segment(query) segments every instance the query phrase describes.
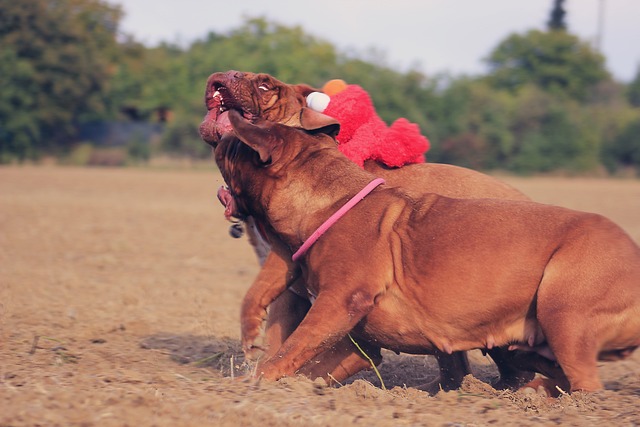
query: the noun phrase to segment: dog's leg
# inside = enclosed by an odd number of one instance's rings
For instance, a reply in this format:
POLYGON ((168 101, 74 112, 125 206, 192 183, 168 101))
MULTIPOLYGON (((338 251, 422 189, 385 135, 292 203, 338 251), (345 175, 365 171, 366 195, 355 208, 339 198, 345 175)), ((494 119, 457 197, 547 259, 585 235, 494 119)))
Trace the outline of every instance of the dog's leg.
POLYGON ((453 352, 452 354, 448 354, 436 351, 435 356, 439 366, 440 376, 440 384, 444 390, 451 390, 459 388, 465 375, 471 373, 470 367, 467 356, 465 352, 453 352))
POLYGON ((536 388, 543 387, 549 396, 557 397, 561 392, 576 391, 594 391, 602 389, 602 384, 599 379, 597 368, 597 344, 593 331, 589 330, 588 325, 577 324, 574 319, 580 318, 577 314, 569 315, 556 308, 552 313, 545 313, 541 318, 540 324, 547 340, 547 344, 556 361, 551 360, 535 352, 529 352, 515 351, 508 355, 508 363, 515 367, 529 371, 539 372, 549 378, 545 379, 536 378, 525 385, 521 388, 536 388))
MULTIPOLYGON (((465 375, 470 374, 471 371, 466 352, 455 352, 450 355, 438 352, 435 356, 438 362, 440 373, 440 384, 444 390, 451 390, 459 388, 465 375)), ((496 348, 487 351, 495 363, 500 373, 500 380, 493 386, 497 389, 515 389, 532 380, 536 373, 519 369, 510 362, 509 357, 509 351, 504 348, 496 348)))
POLYGON ((255 358, 256 354, 254 354, 257 348, 253 345, 260 332, 260 328, 266 316, 266 309, 273 300, 284 292, 285 292, 289 284, 296 278, 295 274, 290 273, 288 263, 273 251, 267 257, 263 267, 244 297, 241 308, 241 337, 242 347, 246 357, 250 359, 255 358))
POLYGON ((576 330, 576 315, 570 318, 557 316, 554 321, 553 332, 545 332, 551 349, 570 384, 570 391, 596 391, 602 389, 603 385, 599 379, 597 366, 598 348, 594 332, 583 326, 576 330))
POLYGON ((538 391, 542 390, 548 397, 559 397, 563 392, 567 392, 570 388, 570 383, 561 367, 556 363, 541 356, 534 353, 530 353, 523 358, 529 358, 529 361, 522 364, 528 365, 532 371, 537 371, 548 378, 536 377, 521 387, 520 390, 531 389, 538 391))
MULTIPOLYGON (((526 376, 521 378, 521 383, 516 386, 520 390, 532 389, 536 391, 542 390, 548 397, 557 397, 564 391, 569 391, 569 381, 562 369, 557 363, 542 356, 534 352, 516 350, 512 351, 505 348, 496 348, 491 351, 499 356, 497 356, 501 361, 512 369, 512 372, 521 372, 526 376), (536 372, 548 377, 535 377, 536 372)), ((515 384, 512 388, 516 388, 515 384)))
MULTIPOLYGON (((325 351, 305 364, 298 372, 299 373, 313 379, 320 377, 325 379, 328 384, 341 383, 350 377, 363 370, 372 368, 371 363, 355 346, 348 336, 343 338, 329 349, 325 351)), ((381 348, 366 342, 358 341, 358 344, 366 355, 376 366, 382 361, 381 348)))
POLYGON ((524 368, 516 365, 512 360, 513 351, 510 351, 506 348, 496 347, 487 351, 491 358, 495 362, 500 374, 500 378, 498 382, 494 384, 494 388, 499 389, 516 389, 529 382, 535 377, 535 372, 527 370, 523 370, 524 368))
MULTIPOLYGON (((320 377, 325 379, 330 384, 336 381, 340 383, 359 372, 365 369, 371 368, 371 363, 353 344, 349 338, 345 337, 333 346, 307 363, 298 373, 313 379, 320 377)), ((301 323, 311 306, 309 300, 301 297, 293 292, 283 292, 269 307, 265 332, 265 342, 266 352, 263 357, 265 361, 271 358, 285 341, 301 323)), ((377 366, 382 360, 379 347, 360 342, 359 344, 363 350, 373 361, 377 366)))
POLYGON ((564 247, 564 251, 558 250, 548 265, 538 291, 536 316, 551 352, 569 381, 570 391, 596 391, 604 388, 598 376, 597 361, 600 349, 598 329, 606 325, 606 317, 601 314, 611 312, 612 308, 602 294, 589 289, 593 279, 589 277, 593 272, 586 268, 578 271, 571 263, 576 258, 564 247), (572 272, 571 276, 566 272, 572 272))
POLYGON ((274 355, 285 341, 301 323, 311 306, 310 301, 297 295, 296 293, 288 291, 278 296, 269 306, 265 331, 265 342, 266 352, 263 360, 267 360, 274 355))
POLYGON ((348 294, 339 294, 333 291, 320 293, 317 299, 300 325, 284 343, 276 354, 264 363, 258 371, 264 378, 274 380, 287 376, 293 375, 308 362, 317 355, 330 348, 343 338, 374 308, 374 296, 360 292, 348 294))

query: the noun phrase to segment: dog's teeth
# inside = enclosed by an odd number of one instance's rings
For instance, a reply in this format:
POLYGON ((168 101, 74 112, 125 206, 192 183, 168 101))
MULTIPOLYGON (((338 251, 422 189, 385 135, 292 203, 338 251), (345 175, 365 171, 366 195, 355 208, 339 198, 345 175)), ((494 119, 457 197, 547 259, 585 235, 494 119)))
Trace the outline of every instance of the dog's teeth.
POLYGON ((216 97, 220 97, 221 95, 219 91, 220 90, 216 90, 213 95, 214 99, 216 97))

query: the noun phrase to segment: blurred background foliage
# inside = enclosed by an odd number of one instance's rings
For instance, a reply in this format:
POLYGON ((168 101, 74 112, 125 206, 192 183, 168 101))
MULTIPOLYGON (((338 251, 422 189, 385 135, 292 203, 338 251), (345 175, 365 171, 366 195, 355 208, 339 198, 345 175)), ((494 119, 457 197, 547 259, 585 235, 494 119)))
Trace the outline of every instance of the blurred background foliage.
POLYGON ((571 33, 554 5, 547 30, 510 35, 487 53, 487 75, 473 76, 425 75, 418 70, 399 71, 385 61, 383 53, 373 51, 359 54, 339 52, 331 43, 305 33, 300 27, 288 27, 259 17, 246 19, 240 27, 223 34, 213 32, 183 48, 170 43, 148 48, 118 31, 122 10, 99 0, 0 0, 0 163, 23 162, 53 155, 74 164, 116 164, 143 163, 160 154, 198 159, 210 157, 210 150, 200 139, 196 130, 205 112, 203 97, 206 79, 212 72, 232 69, 268 73, 288 83, 304 82, 319 87, 334 77, 362 86, 370 93, 380 116, 389 123, 400 116, 417 123, 433 145, 427 156, 429 161, 446 162, 484 170, 503 170, 521 173, 561 171, 571 173, 624 173, 640 171, 640 68, 633 82, 615 82, 605 67, 605 58, 594 48, 571 33))

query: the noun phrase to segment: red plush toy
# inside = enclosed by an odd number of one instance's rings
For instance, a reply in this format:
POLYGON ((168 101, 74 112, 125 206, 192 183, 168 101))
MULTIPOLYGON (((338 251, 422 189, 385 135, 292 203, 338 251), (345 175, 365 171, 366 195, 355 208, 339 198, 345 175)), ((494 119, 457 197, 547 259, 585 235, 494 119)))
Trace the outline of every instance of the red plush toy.
POLYGON ((362 167, 365 161, 370 159, 379 161, 391 167, 398 167, 412 163, 421 163, 425 161, 424 154, 430 147, 428 139, 421 134, 418 125, 414 124, 403 118, 398 119, 389 128, 376 113, 371 98, 365 90, 357 85, 347 85, 343 80, 332 80, 323 87, 323 93, 315 92, 309 95, 307 99, 308 107, 334 118, 339 121, 341 126, 337 138, 340 150, 353 161, 362 167))

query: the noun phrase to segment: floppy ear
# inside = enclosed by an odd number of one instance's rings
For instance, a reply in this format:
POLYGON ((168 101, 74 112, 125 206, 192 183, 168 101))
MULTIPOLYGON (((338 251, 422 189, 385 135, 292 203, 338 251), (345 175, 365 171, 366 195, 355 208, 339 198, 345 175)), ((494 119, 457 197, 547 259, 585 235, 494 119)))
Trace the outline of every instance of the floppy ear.
POLYGON ((245 119, 241 114, 235 110, 230 110, 228 114, 232 126, 236 135, 242 142, 250 147, 259 154, 260 160, 264 163, 268 162, 275 147, 280 139, 274 129, 274 125, 269 126, 265 120, 262 125, 252 124, 249 120, 245 119))
POLYGON ((298 84, 294 85, 290 85, 290 86, 296 93, 300 94, 304 98, 306 98, 310 93, 315 92, 319 92, 320 90, 305 84, 298 84))
POLYGON ((306 130, 315 133, 324 133, 334 138, 338 133, 340 129, 340 124, 336 119, 316 111, 310 108, 302 107, 300 114, 300 119, 301 127, 306 130))

